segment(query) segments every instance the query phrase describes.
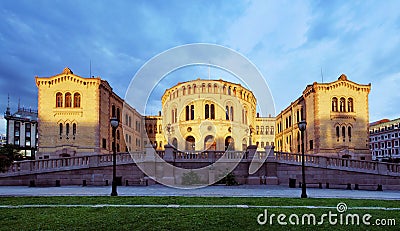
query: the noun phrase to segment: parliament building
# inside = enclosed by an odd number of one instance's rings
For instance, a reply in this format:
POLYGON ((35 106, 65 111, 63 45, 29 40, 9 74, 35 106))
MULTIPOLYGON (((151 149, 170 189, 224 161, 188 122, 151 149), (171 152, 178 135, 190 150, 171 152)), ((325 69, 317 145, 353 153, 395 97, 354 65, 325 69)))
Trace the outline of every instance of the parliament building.
POLYGON ((246 150, 249 145, 257 145, 259 151, 268 146, 275 146, 275 150, 287 152, 299 152, 299 131, 296 123, 304 119, 307 121, 306 139, 306 153, 329 155, 359 159, 370 159, 368 147, 368 95, 371 85, 362 85, 349 81, 345 75, 340 76, 338 80, 331 83, 316 83, 307 86, 302 95, 276 117, 260 117, 256 110, 258 101, 250 90, 238 84, 221 80, 208 80, 200 79, 179 83, 165 91, 161 99, 162 107, 158 115, 141 115, 114 92, 109 83, 99 77, 87 78, 75 75, 69 68, 65 68, 62 73, 49 77, 36 77, 36 84, 38 88, 38 145, 37 159, 66 157, 82 155, 93 155, 111 153, 115 144, 117 152, 141 151, 148 143, 158 150, 164 149, 164 145, 169 144, 180 150, 246 150), (117 117, 120 121, 118 129, 113 134, 109 121, 111 117, 117 117))

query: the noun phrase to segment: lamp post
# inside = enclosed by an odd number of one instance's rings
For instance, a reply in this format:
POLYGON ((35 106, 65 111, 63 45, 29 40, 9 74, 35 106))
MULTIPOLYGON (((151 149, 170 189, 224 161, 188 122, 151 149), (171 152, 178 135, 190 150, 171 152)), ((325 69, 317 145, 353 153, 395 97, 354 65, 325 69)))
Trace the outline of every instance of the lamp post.
POLYGON ((112 146, 113 152, 113 172, 112 185, 112 189, 111 196, 118 196, 117 190, 116 171, 116 130, 119 124, 119 122, 117 118, 116 117, 112 117, 110 120, 110 124, 112 128, 112 133, 114 137, 114 145, 112 146))
POLYGON ((307 125, 306 121, 303 120, 298 123, 299 130, 301 131, 301 138, 302 142, 301 146, 302 156, 302 191, 301 198, 307 198, 306 190, 305 173, 305 168, 304 161, 305 163, 304 150, 304 132, 306 129, 306 125, 307 125))

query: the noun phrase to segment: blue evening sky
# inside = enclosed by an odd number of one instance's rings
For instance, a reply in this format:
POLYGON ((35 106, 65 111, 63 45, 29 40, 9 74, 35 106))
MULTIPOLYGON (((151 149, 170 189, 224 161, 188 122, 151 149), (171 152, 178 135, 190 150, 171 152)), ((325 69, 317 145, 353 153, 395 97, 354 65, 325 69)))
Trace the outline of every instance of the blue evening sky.
MULTIPOLYGON (((394 119, 400 116, 400 1, 295 1, 227 1, 138 0, 124 1, 82 1, 78 0, 62 1, 2 0, 0 4, 1 17, 0 28, 0 112, 5 112, 9 93, 12 112, 16 110, 19 97, 22 106, 37 109, 37 90, 34 80, 35 75, 45 77, 60 73, 67 65, 79 76, 89 77, 91 64, 91 74, 107 80, 117 94, 123 98, 132 77, 147 60, 169 48, 190 43, 210 43, 222 45, 237 51, 254 63, 265 77, 275 101, 276 114, 301 95, 307 84, 322 81, 321 70, 325 82, 335 81, 343 72, 354 82, 372 85, 369 101, 370 122, 385 118, 394 119)), ((181 81, 199 78, 208 78, 208 68, 203 66, 182 71, 188 75, 181 81)), ((225 78, 221 71, 212 69, 211 78, 225 78)), ((4 133, 4 121, 0 126, 0 133, 4 133)), ((157 113, 156 101, 151 111, 157 113)), ((174 85, 171 80, 165 87, 174 85)))

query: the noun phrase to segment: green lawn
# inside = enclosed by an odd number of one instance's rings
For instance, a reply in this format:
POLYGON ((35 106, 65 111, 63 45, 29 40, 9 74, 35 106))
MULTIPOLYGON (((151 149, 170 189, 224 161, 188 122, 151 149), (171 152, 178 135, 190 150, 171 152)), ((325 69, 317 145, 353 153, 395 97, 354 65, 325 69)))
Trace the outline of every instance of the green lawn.
MULTIPOLYGON (((332 229, 337 230, 399 230, 400 224, 400 210, 348 210, 343 214, 359 214, 361 218, 365 214, 371 214, 371 224, 378 218, 381 219, 396 218, 396 226, 334 225, 330 225, 327 218, 323 225, 279 225, 276 219, 270 224, 261 225, 257 224, 257 216, 264 212, 264 208, 148 208, 104 207, 100 208, 84 207, 75 207, 71 208, 61 207, 53 208, 0 208, 0 230, 129 230, 318 230, 332 229)), ((103 204, 128 205, 135 204, 159 204, 168 205, 172 204, 187 205, 245 205, 268 206, 324 206, 335 207, 340 202, 346 203, 348 207, 375 207, 400 208, 400 201, 339 199, 311 199, 275 198, 240 198, 190 197, 0 197, 0 205, 39 205, 50 204, 55 205, 78 204, 86 204, 90 205, 103 204)), ((323 213, 331 212, 339 214, 336 209, 280 208, 268 208, 268 214, 284 214, 288 216, 296 213, 300 218, 304 214, 314 213, 318 220, 323 213)))

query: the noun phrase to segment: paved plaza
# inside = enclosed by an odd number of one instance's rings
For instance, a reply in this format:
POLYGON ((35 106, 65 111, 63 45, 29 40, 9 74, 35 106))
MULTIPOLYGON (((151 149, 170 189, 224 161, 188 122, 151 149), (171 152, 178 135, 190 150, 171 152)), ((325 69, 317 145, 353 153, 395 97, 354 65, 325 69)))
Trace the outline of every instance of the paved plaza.
MULTIPOLYGON (((119 196, 181 196, 194 197, 198 196, 211 197, 279 197, 296 198, 301 196, 301 188, 290 188, 286 186, 266 185, 259 185, 253 186, 249 185, 233 186, 213 186, 197 189, 177 189, 159 185, 152 185, 150 186, 122 186, 118 187, 118 192, 119 196)), ((38 187, 16 186, 0 186, 0 196, 109 196, 111 191, 111 186, 95 187, 66 186, 58 187, 38 187)), ((382 191, 355 190, 335 189, 328 189, 308 188, 307 193, 309 198, 342 198, 365 199, 373 199, 400 200, 400 191, 394 191, 390 190, 382 191)))

